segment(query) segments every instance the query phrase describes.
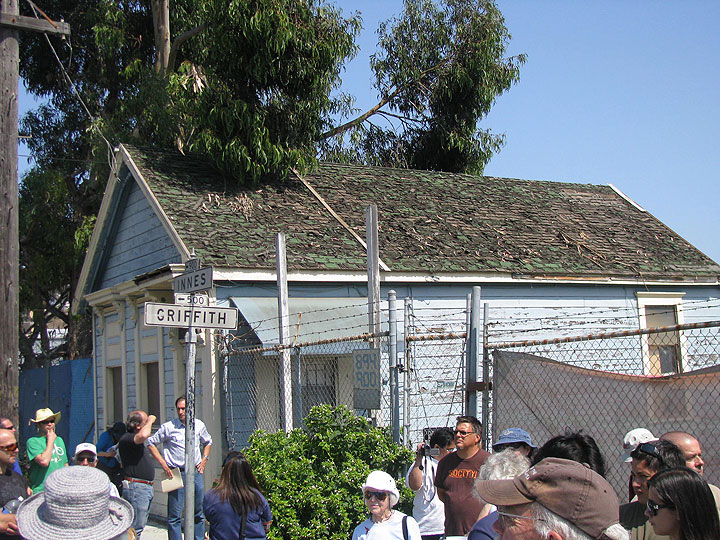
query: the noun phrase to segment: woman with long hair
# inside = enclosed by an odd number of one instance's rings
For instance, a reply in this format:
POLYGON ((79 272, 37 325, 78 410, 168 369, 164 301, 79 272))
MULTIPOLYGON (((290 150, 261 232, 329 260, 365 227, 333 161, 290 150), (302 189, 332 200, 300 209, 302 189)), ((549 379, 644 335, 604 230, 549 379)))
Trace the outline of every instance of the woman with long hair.
POLYGON ((267 501, 263 495, 249 463, 241 452, 234 451, 229 453, 224 462, 218 485, 204 494, 203 507, 206 518, 210 524, 209 540, 258 540, 265 539, 272 519, 272 515, 267 501))
POLYGON ((686 466, 662 471, 654 475, 648 482, 647 515, 655 533, 668 536, 673 540, 715 540, 720 538, 720 521, 717 508, 711 491, 707 484, 698 473, 686 466))

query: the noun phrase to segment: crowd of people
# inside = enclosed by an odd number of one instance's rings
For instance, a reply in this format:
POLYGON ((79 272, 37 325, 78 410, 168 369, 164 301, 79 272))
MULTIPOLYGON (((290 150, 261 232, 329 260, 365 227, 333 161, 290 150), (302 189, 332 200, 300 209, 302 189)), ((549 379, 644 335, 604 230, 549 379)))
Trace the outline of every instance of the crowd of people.
POLYGON ((412 517, 392 509, 399 497, 394 478, 381 471, 372 471, 362 487, 369 518, 354 529, 353 540, 453 540, 464 538, 471 540, 703 540, 720 539, 720 490, 703 480, 704 464, 700 443, 692 434, 673 430, 657 437, 644 428, 633 429, 624 437, 620 459, 627 465, 629 500, 623 504, 606 478, 606 462, 594 438, 583 432, 569 432, 553 437, 537 448, 527 431, 512 427, 501 432, 489 454, 480 447, 481 423, 472 416, 457 417, 456 429, 438 428, 430 437, 429 444, 421 443, 406 478, 408 486, 415 492, 412 517))
MULTIPOLYGON (((628 483, 627 502, 622 503, 606 478, 606 461, 592 435, 567 431, 537 446, 526 431, 516 427, 502 430, 489 453, 481 448, 482 426, 474 416, 459 416, 454 429, 437 428, 426 443, 420 443, 404 480, 414 494, 412 516, 395 509, 401 496, 395 479, 385 471, 373 470, 360 487, 369 516, 353 530, 352 540, 583 540, 720 540, 720 490, 703 479, 705 465, 699 440, 683 431, 670 431, 657 437, 644 427, 631 430, 623 440, 620 460, 627 465, 628 483)), ((124 424, 118 422, 99 437, 97 446, 86 442, 77 445, 69 461, 64 441, 54 430, 62 414, 40 408, 31 420, 38 432, 25 443, 29 462, 28 483, 20 472, 15 425, 0 417, 0 540, 22 537, 31 540, 70 539, 108 540, 141 538, 153 500, 156 464, 168 480, 179 475, 182 481, 168 491, 168 538, 181 540, 185 477, 185 397, 175 401, 177 417, 151 432, 156 417, 141 410, 131 411, 124 424)), ((210 522, 209 540, 265 539, 274 517, 247 460, 240 451, 227 454, 216 486, 205 494, 203 476, 213 443, 204 423, 196 418, 193 460, 195 493, 194 540, 206 539, 205 522, 210 522)))

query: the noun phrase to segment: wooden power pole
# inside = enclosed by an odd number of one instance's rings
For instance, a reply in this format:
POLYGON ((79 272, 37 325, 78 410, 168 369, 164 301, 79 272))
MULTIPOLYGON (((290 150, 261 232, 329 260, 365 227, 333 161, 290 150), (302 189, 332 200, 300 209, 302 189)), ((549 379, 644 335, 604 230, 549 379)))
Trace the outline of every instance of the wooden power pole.
POLYGON ((16 425, 18 421, 18 368, 19 306, 18 302, 19 286, 18 200, 18 84, 19 62, 18 36, 20 29, 68 36, 70 32, 68 24, 53 22, 43 14, 44 20, 19 15, 17 0, 0 0, 0 295, 0 416, 9 417, 16 425))

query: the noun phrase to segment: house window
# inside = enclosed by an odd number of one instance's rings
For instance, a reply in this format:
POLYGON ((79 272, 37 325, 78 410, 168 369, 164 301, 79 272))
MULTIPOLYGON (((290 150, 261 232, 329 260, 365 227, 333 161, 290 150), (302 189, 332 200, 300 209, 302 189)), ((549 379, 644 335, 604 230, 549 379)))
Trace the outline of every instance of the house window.
MULTIPOLYGON (((679 332, 670 332, 654 333, 648 335, 648 346, 651 364, 655 366, 659 366, 660 373, 664 374, 681 372, 680 363, 680 351, 679 332)), ((675 305, 661 305, 659 306, 646 306, 645 309, 647 327, 652 328, 677 325, 677 315, 675 305)))
POLYGON ((143 384, 141 390, 143 394, 142 397, 143 405, 145 405, 147 413, 154 415, 159 419, 160 417, 160 399, 159 368, 158 362, 149 362, 141 364, 141 372, 143 384))
MULTIPOLYGON (((660 375, 678 373, 683 372, 683 351, 684 337, 681 331, 676 331, 653 333, 642 336, 642 344, 644 360, 644 373, 651 375, 660 375)), ((653 328, 683 324, 682 301, 684 293, 646 292, 637 292, 641 328, 653 328)))
POLYGON ((317 405, 323 404, 336 405, 336 394, 337 358, 318 358, 318 357, 303 358, 302 365, 301 379, 302 391, 302 413, 304 419, 309 413, 311 408, 317 405))
POLYGON ((108 394, 105 404, 107 408, 105 422, 109 425, 115 422, 124 420, 123 401, 122 367, 108 367, 106 371, 107 377, 106 386, 108 394))

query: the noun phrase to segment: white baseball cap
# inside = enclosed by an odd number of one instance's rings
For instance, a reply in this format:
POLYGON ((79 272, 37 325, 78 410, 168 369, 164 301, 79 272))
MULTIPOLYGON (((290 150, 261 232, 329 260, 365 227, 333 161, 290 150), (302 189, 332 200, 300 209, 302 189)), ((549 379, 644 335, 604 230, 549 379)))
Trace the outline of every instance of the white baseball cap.
POLYGON ((632 461, 631 454, 636 448, 640 444, 658 439, 650 431, 644 428, 637 428, 628 432, 625 436, 623 442, 623 451, 621 457, 623 462, 628 463, 632 461))
POLYGON ((95 444, 90 443, 81 443, 76 446, 74 457, 83 452, 89 452, 96 456, 97 456, 97 452, 95 444))

